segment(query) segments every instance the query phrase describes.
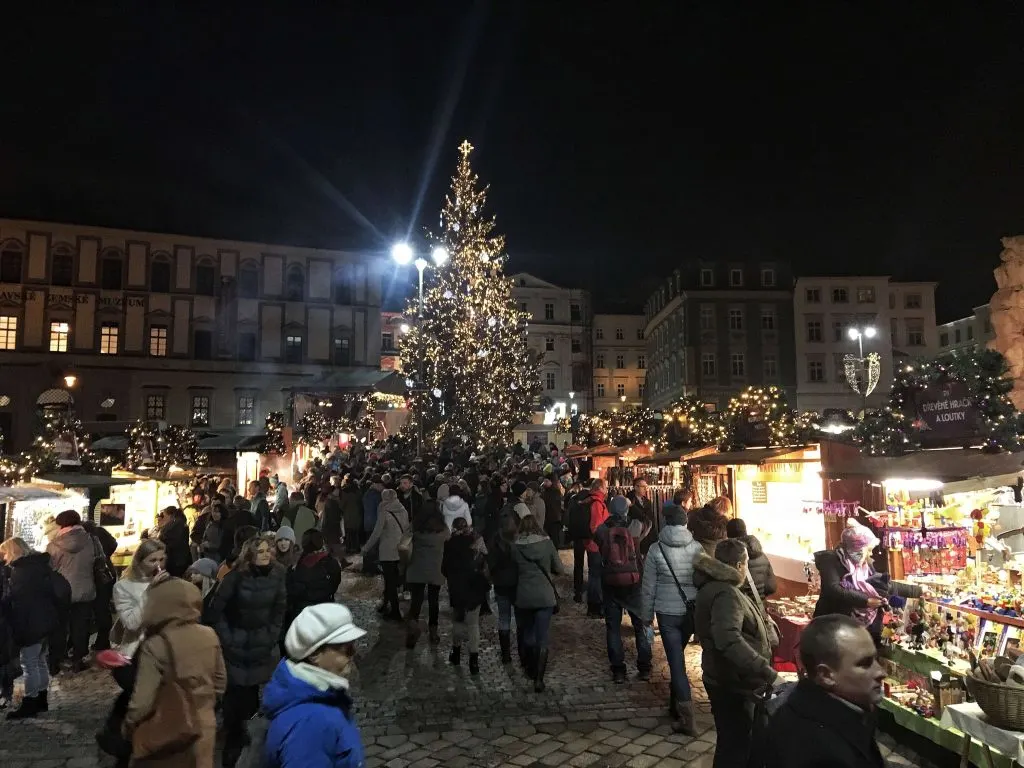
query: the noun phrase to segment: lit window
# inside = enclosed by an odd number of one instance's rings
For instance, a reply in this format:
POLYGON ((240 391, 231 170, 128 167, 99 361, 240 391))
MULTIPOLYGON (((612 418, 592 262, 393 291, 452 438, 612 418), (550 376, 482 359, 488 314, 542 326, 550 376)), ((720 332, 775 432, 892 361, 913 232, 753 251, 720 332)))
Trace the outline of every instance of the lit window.
POLYGON ((821 288, 808 288, 805 292, 805 299, 806 303, 821 303, 821 288))
POLYGON ((605 367, 604 357, 601 353, 596 356, 596 368, 601 369, 605 367))
POLYGON ((844 304, 849 302, 848 290, 845 288, 839 287, 841 288, 833 288, 831 293, 832 303, 837 303, 844 304))
POLYGON ((554 390, 556 386, 556 374, 553 372, 546 372, 546 390, 554 390))
POLYGON ((742 269, 734 268, 730 270, 729 283, 731 287, 743 287, 743 273, 742 269))
POLYGON ((645 355, 638 355, 637 362, 637 368, 641 370, 645 369, 645 355))
POLYGON ((716 376, 716 359, 714 353, 702 353, 701 363, 702 375, 704 377, 712 377, 716 376))
POLYGON ((149 340, 149 351, 151 356, 166 356, 168 344, 168 330, 166 326, 155 326, 150 327, 149 340))
POLYGON ((605 383, 596 383, 596 393, 597 397, 602 398, 605 396, 605 383))
POLYGON ((545 337, 545 351, 555 351, 555 341, 553 337, 545 337))
POLYGON ((603 328, 598 327, 595 331, 595 335, 597 340, 603 340, 604 338, 604 333, 603 328))
POLYGON ((146 402, 146 416, 147 420, 164 420, 166 411, 166 397, 162 394, 147 395, 146 402))
POLYGON ((776 317, 774 309, 763 309, 761 313, 761 326, 762 330, 771 331, 775 329, 775 323, 776 317))
POLYGON ((255 400, 254 396, 248 395, 243 395, 238 397, 238 413, 237 417, 238 425, 243 426, 248 426, 253 424, 254 418, 254 406, 255 400))
POLYGON ((545 314, 545 320, 554 320, 554 303, 545 303, 544 316, 545 314))
POLYGON ((733 331, 739 331, 743 330, 743 309, 729 309, 729 328, 733 331))
POLYGON ((625 385, 622 383, 618 383, 616 386, 616 395, 620 397, 625 396, 625 385))
POLYGON ((296 335, 290 335, 286 337, 285 354, 285 362, 292 363, 302 363, 302 348, 303 340, 302 336, 296 335))
POLYGON ((618 340, 624 340, 624 332, 622 328, 617 328, 615 331, 615 339, 618 340))
POLYGON ((811 382, 825 382, 825 370, 823 361, 813 360, 808 362, 808 380, 811 382))
POLYGON ((104 323, 101 327, 100 350, 100 354, 117 354, 118 350, 118 345, 119 327, 117 323, 104 323))
POLYGON ((0 316, 0 350, 12 351, 16 349, 17 337, 17 330, 18 318, 13 316, 0 316))
POLYGON ((714 277, 713 270, 705 268, 700 270, 700 287, 713 287, 714 283, 714 277))
POLYGON ((616 355, 616 368, 619 369, 625 368, 624 359, 624 355, 616 355))
POLYGON ((731 375, 734 377, 741 377, 745 376, 745 358, 744 353, 732 353, 730 357, 730 365, 731 375))
POLYGON ((922 305, 922 298, 921 294, 913 293, 909 293, 905 295, 904 302, 905 309, 920 309, 922 305))
POLYGON ((191 399, 191 424, 194 426, 200 426, 204 427, 209 426, 210 408, 210 398, 206 395, 193 395, 191 399))
POLYGON ((776 283, 775 270, 771 268, 763 268, 761 271, 762 286, 767 288, 774 287, 776 283))
POLYGON ((815 320, 807 321, 807 340, 810 342, 820 342, 823 340, 822 333, 822 325, 821 321, 815 320))
POLYGON ((49 352, 67 352, 70 330, 70 326, 68 322, 51 322, 50 327, 49 352))
POLYGON ((775 355, 765 355, 763 358, 763 374, 765 378, 769 379, 777 377, 777 360, 775 355))

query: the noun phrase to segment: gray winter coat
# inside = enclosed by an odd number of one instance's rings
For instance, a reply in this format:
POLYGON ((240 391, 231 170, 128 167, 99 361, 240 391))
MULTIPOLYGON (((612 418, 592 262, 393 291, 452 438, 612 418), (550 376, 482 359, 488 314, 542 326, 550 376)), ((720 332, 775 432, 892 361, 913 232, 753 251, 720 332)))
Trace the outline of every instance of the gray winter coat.
POLYGON ((449 533, 447 529, 436 533, 414 532, 412 536, 413 547, 411 557, 406 571, 405 580, 407 584, 416 584, 443 585, 445 580, 441 568, 443 559, 445 543, 449 537, 449 533))
POLYGON ((71 587, 71 603, 91 602, 96 596, 93 566, 95 555, 93 537, 80 526, 75 526, 68 529, 61 529, 62 533, 49 542, 47 551, 50 556, 52 568, 67 580, 71 587))
POLYGON ((364 553, 372 549, 375 545, 379 544, 379 561, 384 562, 395 562, 399 561, 398 545, 404 533, 409 527, 408 512, 398 499, 394 490, 386 489, 383 493, 381 502, 378 508, 376 524, 370 537, 363 549, 364 553))
POLYGON ((688 529, 681 525, 667 525, 662 529, 658 541, 650 547, 647 555, 642 582, 642 599, 641 618, 648 622, 652 621, 655 613, 679 616, 686 615, 686 603, 677 586, 676 579, 682 588, 687 600, 695 600, 698 591, 693 583, 693 560, 704 551, 700 543, 696 542, 688 529))
POLYGON ((556 549, 548 537, 534 534, 519 537, 515 543, 514 554, 518 574, 515 601, 515 607, 523 609, 553 608, 557 602, 556 595, 551 583, 555 575, 561 575, 564 571, 556 549))
POLYGON ((696 631, 702 646, 702 665, 703 679, 706 686, 719 686, 734 694, 749 695, 760 691, 776 680, 777 674, 771 666, 772 651, 766 622, 751 597, 739 589, 743 581, 738 570, 700 553, 694 561, 694 581, 698 589, 696 605, 696 631))

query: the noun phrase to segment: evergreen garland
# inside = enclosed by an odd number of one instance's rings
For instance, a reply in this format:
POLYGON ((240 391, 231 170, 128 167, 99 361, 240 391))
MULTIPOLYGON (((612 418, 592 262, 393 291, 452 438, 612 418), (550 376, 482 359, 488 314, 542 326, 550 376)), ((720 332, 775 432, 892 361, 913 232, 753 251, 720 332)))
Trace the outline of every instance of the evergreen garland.
POLYGON ((281 411, 273 411, 267 414, 265 422, 265 432, 264 453, 270 455, 284 455, 286 452, 286 447, 283 435, 283 429, 285 425, 284 413, 281 411))
POLYGON ((161 432, 154 422, 138 421, 126 430, 128 443, 123 464, 124 468, 130 471, 141 469, 153 469, 166 472, 173 466, 181 468, 191 468, 205 466, 208 461, 207 455, 198 449, 198 438, 190 427, 171 425, 161 432))

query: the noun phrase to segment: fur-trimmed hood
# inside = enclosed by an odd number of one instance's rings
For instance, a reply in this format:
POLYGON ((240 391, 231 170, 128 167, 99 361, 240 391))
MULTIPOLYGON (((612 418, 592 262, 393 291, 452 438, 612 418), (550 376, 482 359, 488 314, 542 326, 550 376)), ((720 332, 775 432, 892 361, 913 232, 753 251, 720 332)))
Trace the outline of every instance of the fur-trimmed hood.
POLYGON ((701 552, 694 560, 694 584, 699 589, 705 584, 715 581, 721 581, 736 587, 743 585, 743 578, 738 570, 701 552))

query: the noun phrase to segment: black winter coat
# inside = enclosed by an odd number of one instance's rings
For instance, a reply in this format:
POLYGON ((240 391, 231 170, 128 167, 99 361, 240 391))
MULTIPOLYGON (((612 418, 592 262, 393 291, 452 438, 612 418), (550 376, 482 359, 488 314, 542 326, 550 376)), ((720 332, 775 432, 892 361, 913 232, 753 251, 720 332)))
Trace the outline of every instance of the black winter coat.
POLYGON ((234 553, 234 540, 236 531, 242 526, 256 526, 255 518, 248 509, 234 509, 227 517, 222 520, 222 531, 219 552, 221 561, 229 560, 234 553))
POLYGON ((777 581, 771 564, 764 552, 760 541, 753 535, 738 537, 746 546, 748 553, 748 567, 752 579, 762 599, 767 596, 774 594, 777 590, 777 581))
POLYGON ((341 581, 341 570, 338 561, 328 553, 322 552, 303 556, 292 570, 288 571, 287 580, 288 608, 286 621, 284 627, 289 626, 292 620, 305 608, 312 605, 334 602, 336 593, 341 581))
POLYGON ((210 611, 209 620, 219 637, 227 670, 228 684, 249 686, 267 683, 279 659, 279 640, 285 618, 287 602, 286 569, 277 563, 261 568, 251 566, 233 570, 226 576, 218 588, 210 611))
POLYGON ((447 580, 452 608, 460 611, 476 609, 485 602, 490 586, 486 576, 486 562, 482 553, 474 547, 477 537, 471 533, 454 535, 446 542, 442 564, 442 572, 447 580))
POLYGON ((518 569, 515 556, 515 542, 508 542, 499 535, 492 542, 488 549, 488 565, 496 594, 514 601, 515 597, 518 578, 518 569))
POLYGON ((45 553, 34 553, 15 560, 10 567, 7 591, 4 597, 5 613, 10 624, 14 642, 21 647, 34 645, 50 635, 59 626, 61 610, 56 579, 63 579, 54 572, 50 565, 50 556, 45 553))
POLYGON ((174 577, 181 578, 192 562, 189 538, 188 525, 183 517, 176 517, 159 528, 158 539, 166 545, 166 567, 169 574, 174 577))
POLYGON ((874 737, 875 725, 870 715, 860 713, 829 695, 808 679, 799 683, 769 721, 764 752, 765 768, 817 768, 821 766, 832 768, 886 768, 874 737))

